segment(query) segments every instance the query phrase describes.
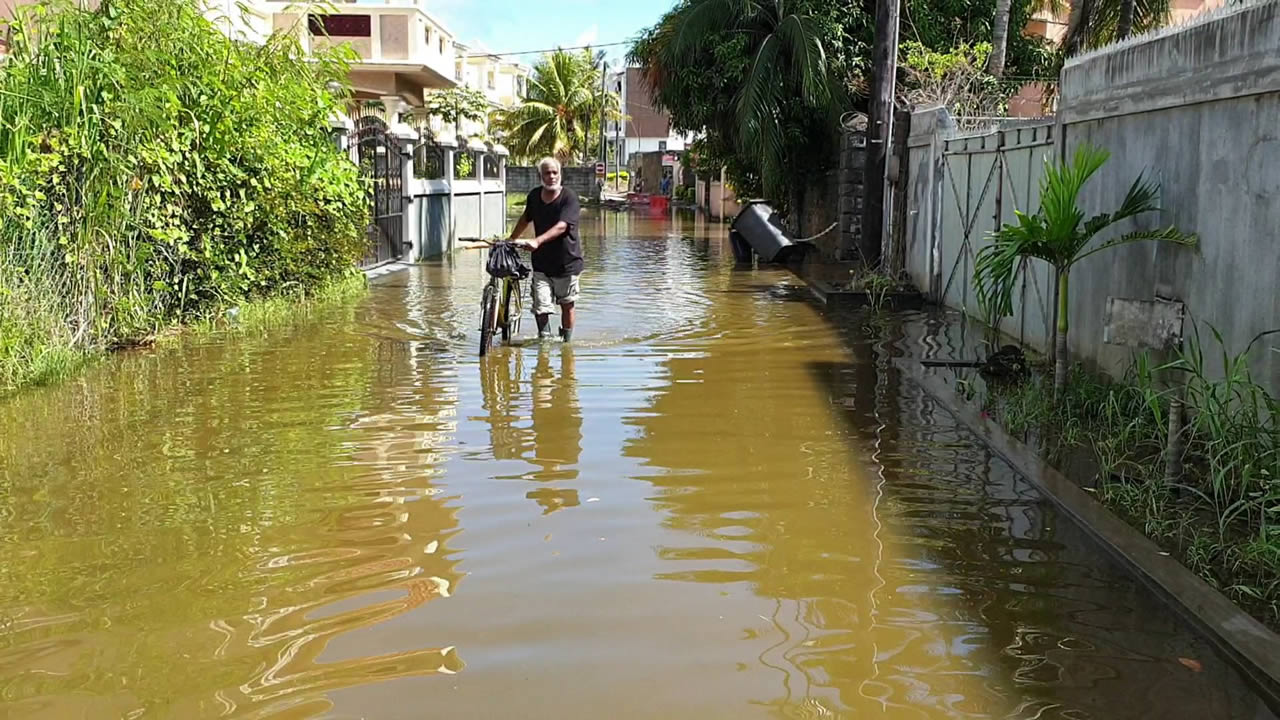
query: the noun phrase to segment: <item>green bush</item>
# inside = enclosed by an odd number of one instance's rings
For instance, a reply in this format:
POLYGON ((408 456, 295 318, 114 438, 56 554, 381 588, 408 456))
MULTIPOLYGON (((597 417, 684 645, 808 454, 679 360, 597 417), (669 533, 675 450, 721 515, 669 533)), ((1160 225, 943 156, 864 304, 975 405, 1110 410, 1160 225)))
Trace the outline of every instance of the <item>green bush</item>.
POLYGON ((66 347, 82 352, 146 339, 165 327, 203 317, 225 306, 259 298, 303 291, 349 272, 363 252, 367 208, 357 167, 337 151, 330 135, 328 117, 342 109, 343 98, 329 88, 345 79, 348 64, 341 50, 307 59, 294 38, 278 33, 261 45, 230 41, 190 3, 179 0, 112 0, 91 11, 61 2, 30 7, 13 26, 11 54, 0 70, 0 270, 0 317, 30 317, 22 334, 0 327, 0 389, 20 383, 31 347, 66 347))

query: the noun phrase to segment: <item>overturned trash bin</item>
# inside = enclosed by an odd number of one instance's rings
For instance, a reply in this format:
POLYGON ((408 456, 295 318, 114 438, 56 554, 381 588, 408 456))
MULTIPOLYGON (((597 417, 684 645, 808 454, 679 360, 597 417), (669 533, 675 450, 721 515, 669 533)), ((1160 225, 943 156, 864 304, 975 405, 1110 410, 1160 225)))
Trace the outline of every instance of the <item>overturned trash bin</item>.
POLYGON ((806 242, 794 242, 784 228, 778 215, 767 203, 756 201, 748 204, 736 217, 731 225, 730 239, 735 259, 741 262, 750 262, 752 250, 764 263, 785 263, 803 256, 812 247, 806 242))

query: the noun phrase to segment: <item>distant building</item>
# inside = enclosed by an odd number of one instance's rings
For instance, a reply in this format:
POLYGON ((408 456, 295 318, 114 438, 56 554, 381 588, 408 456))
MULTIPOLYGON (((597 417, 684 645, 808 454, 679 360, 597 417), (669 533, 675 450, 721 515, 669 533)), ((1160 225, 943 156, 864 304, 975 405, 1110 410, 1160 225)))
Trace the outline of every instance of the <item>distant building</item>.
POLYGON ((398 97, 411 107, 422 106, 425 90, 454 87, 455 36, 427 10, 427 3, 420 0, 390 0, 380 3, 340 2, 325 6, 327 13, 312 12, 303 18, 296 3, 279 0, 250 0, 248 7, 271 18, 271 30, 296 34, 307 51, 347 44, 360 58, 350 66, 349 80, 357 100, 374 100, 398 97))
POLYGON ((621 124, 610 122, 606 130, 611 159, 617 166, 626 167, 634 154, 639 152, 670 151, 675 152, 684 150, 693 139, 693 134, 683 135, 673 132, 669 115, 654 107, 651 93, 640 68, 633 67, 611 74, 606 81, 612 91, 619 94, 625 121, 621 124))
POLYGON ((530 68, 522 64, 506 60, 500 55, 459 43, 456 48, 454 79, 457 83, 482 92, 495 107, 509 108, 517 104, 526 94, 530 68))
MULTIPOLYGON (((458 84, 483 93, 488 100, 492 109, 508 109, 517 105, 526 94, 528 79, 531 71, 527 66, 504 59, 500 55, 459 43, 455 50, 454 81, 458 84)), ((462 135, 483 135, 483 123, 470 122, 463 125, 462 135)))

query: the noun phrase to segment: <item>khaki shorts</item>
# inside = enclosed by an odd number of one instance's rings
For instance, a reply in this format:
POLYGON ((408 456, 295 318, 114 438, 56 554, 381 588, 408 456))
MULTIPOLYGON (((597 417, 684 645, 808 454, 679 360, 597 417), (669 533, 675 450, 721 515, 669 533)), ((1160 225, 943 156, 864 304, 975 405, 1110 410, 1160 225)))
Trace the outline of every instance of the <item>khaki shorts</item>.
POLYGON ((531 277, 532 303, 532 310, 535 315, 551 314, 555 309, 556 305, 563 305, 577 302, 579 293, 579 275, 553 277, 534 271, 531 277))

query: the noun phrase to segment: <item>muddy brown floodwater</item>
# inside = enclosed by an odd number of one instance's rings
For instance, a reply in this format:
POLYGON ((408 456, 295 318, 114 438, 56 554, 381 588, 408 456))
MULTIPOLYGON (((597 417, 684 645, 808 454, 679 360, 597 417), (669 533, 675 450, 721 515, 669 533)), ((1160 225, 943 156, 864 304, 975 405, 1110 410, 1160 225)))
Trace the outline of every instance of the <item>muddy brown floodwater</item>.
POLYGON ((13 718, 1047 718, 1271 718, 1215 652, 1035 491, 892 367, 893 356, 955 353, 955 324, 937 315, 828 315, 786 271, 734 269, 723 227, 694 219, 602 213, 583 221, 589 267, 575 343, 505 347, 478 361, 475 329, 484 270, 476 253, 386 276, 362 300, 258 337, 214 337, 179 348, 118 356, 71 383, 0 400, 0 717, 13 718))

